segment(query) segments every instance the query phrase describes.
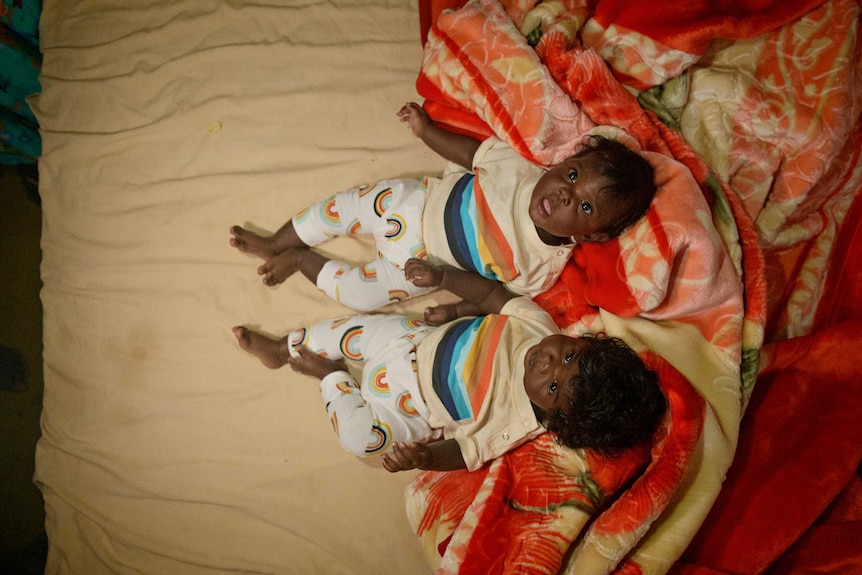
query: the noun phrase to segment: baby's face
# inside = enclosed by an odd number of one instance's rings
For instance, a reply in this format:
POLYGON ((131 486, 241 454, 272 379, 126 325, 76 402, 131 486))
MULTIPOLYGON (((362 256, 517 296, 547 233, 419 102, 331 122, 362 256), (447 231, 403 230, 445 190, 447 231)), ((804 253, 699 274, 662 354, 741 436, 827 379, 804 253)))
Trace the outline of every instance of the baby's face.
POLYGON ((622 208, 607 198, 602 190, 611 183, 595 169, 600 160, 597 154, 590 154, 580 158, 572 156, 546 172, 540 179, 534 189, 529 208, 530 218, 536 226, 543 241, 552 244, 571 238, 578 242, 597 241, 606 241, 611 238, 601 230, 606 229, 609 223, 616 221, 622 217, 622 208))
POLYGON ((568 402, 573 380, 579 373, 579 359, 586 345, 584 340, 560 334, 547 336, 528 350, 524 359, 525 371, 523 383, 527 394, 532 403, 546 411, 558 409, 568 402))

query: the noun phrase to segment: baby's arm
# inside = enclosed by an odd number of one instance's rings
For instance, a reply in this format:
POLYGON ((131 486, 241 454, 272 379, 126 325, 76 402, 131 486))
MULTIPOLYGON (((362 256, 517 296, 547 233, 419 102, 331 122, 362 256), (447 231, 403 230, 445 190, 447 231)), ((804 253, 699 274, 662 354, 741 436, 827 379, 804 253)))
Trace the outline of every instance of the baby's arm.
POLYGON ((453 439, 446 439, 428 442, 420 441, 408 443, 395 442, 390 450, 382 455, 382 460, 384 468, 391 472, 395 472, 416 469, 439 471, 449 471, 467 468, 457 441, 453 439))
POLYGON ((400 109, 397 114, 401 121, 409 124, 414 135, 419 138, 430 148, 445 159, 458 164, 468 170, 472 169, 473 157, 481 142, 469 136, 454 133, 434 124, 422 107, 413 102, 409 102, 400 109))
POLYGON ((443 304, 426 308, 424 314, 424 320, 428 325, 437 326, 441 325, 459 318, 471 316, 478 316, 484 314, 478 306, 462 300, 457 302, 448 304, 443 304))
POLYGON ((506 303, 518 295, 508 290, 501 282, 488 279, 474 272, 466 271, 450 266, 436 266, 424 260, 410 259, 405 264, 405 275, 408 281, 419 287, 440 287, 460 297, 483 314, 498 314, 506 303))

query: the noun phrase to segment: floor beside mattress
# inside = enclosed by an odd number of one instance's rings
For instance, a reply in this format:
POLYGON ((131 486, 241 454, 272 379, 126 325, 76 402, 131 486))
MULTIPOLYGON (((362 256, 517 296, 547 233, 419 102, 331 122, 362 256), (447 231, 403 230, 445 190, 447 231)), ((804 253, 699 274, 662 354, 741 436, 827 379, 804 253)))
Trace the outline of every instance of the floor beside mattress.
POLYGON ((38 294, 41 288, 40 263, 41 212, 35 196, 28 195, 18 168, 0 165, 0 319, 0 362, 0 378, 3 384, 0 392, 0 501, 0 575, 21 575, 40 574, 44 572, 47 543, 44 528, 44 506, 41 494, 33 482, 35 445, 39 438, 43 383, 42 358, 42 309, 38 294))

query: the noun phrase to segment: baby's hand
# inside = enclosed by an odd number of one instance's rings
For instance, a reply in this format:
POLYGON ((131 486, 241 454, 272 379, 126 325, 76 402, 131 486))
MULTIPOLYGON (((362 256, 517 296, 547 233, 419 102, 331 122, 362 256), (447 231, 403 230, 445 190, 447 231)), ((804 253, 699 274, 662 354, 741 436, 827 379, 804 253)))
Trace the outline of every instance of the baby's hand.
POLYGON ((382 455, 383 467, 391 473, 413 469, 424 469, 428 467, 432 460, 432 453, 430 448, 426 442, 419 441, 415 441, 408 444, 400 442, 393 443, 391 449, 382 455))
POLYGON ((430 306, 424 309, 423 316, 425 323, 431 326, 439 326, 454 320, 459 317, 456 304, 443 304, 436 306, 430 306))
POLYGON ((396 114, 402 122, 408 123, 414 136, 421 138, 424 131, 431 123, 431 119, 422 107, 414 102, 407 102, 396 114))
POLYGON ((405 263, 404 270, 406 279, 417 287, 436 287, 441 284, 443 277, 443 273, 442 269, 424 260, 420 260, 415 258, 411 258, 405 263))

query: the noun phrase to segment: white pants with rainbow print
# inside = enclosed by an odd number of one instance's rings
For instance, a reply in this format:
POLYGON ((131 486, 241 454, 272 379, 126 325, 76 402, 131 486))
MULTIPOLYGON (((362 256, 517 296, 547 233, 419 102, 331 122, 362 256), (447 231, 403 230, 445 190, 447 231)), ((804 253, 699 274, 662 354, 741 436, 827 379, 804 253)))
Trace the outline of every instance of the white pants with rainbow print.
POLYGON ((424 258, 426 254, 423 240, 422 223, 426 187, 422 181, 410 179, 382 180, 374 185, 340 192, 308 207, 293 218, 293 226, 300 239, 309 246, 315 246, 331 238, 342 235, 369 235, 373 237, 378 256, 375 260, 358 267, 336 260, 327 262, 317 277, 316 286, 337 301, 358 311, 371 311, 391 303, 429 292, 430 288, 418 288, 405 279, 402 266, 410 258, 424 258))
POLYGON ((330 373, 320 381, 320 389, 331 423, 345 449, 359 456, 377 455, 386 451, 393 441, 415 441, 432 435, 432 430, 427 422, 428 412, 419 392, 415 363, 415 348, 432 328, 421 321, 404 316, 379 314, 375 315, 361 315, 317 322, 306 328, 292 332, 289 336, 290 347, 299 344, 324 357, 362 362, 361 385, 349 373, 342 371, 330 373))

